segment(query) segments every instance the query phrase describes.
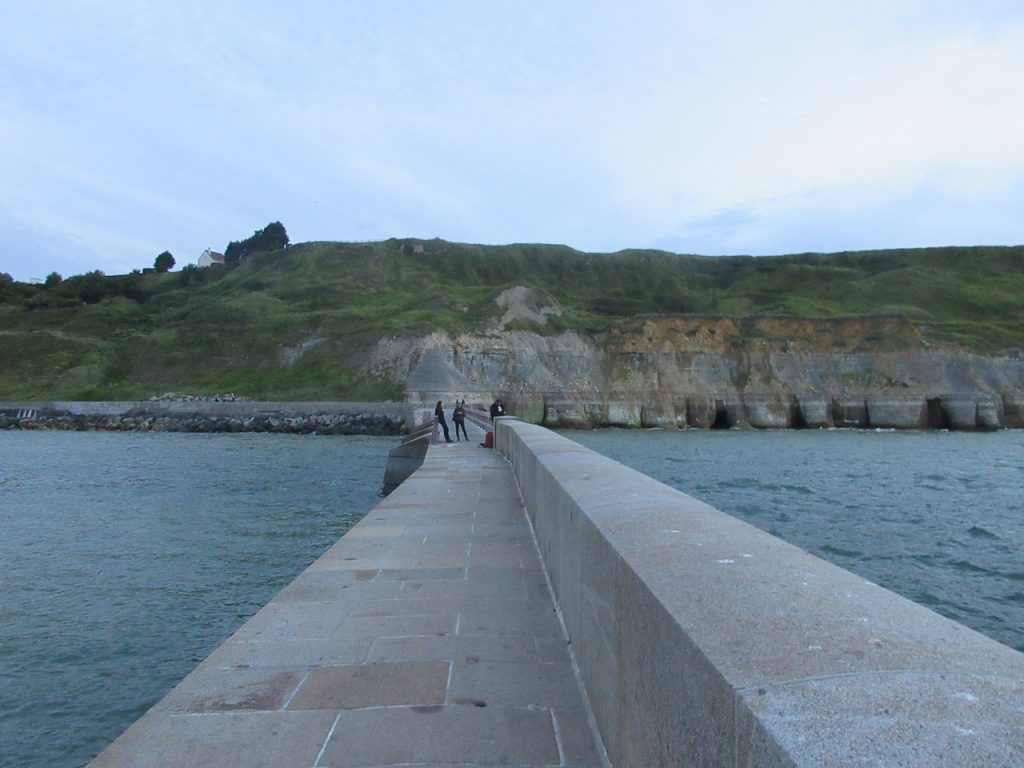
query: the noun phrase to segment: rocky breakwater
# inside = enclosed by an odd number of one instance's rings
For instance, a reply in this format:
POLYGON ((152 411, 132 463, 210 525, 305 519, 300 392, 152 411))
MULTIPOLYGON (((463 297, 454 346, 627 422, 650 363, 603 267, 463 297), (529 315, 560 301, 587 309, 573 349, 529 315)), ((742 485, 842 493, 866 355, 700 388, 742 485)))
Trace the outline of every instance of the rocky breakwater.
POLYGON ((1024 426, 1024 355, 1018 350, 989 356, 930 344, 918 328, 902 317, 811 319, 772 317, 649 316, 601 332, 553 331, 551 320, 563 312, 547 294, 520 286, 498 296, 496 320, 478 332, 455 335, 439 332, 422 337, 381 339, 365 369, 369 374, 406 380, 408 399, 425 403, 460 398, 484 403, 501 396, 516 416, 549 426, 824 428, 830 427, 983 430, 1024 426))
POLYGON ((188 404, 176 403, 174 407, 157 407, 152 403, 0 403, 0 429, 101 431, 202 432, 261 432, 333 435, 399 435, 407 421, 400 409, 388 404, 375 408, 372 403, 355 406, 303 408, 303 404, 272 407, 257 403, 218 403, 216 407, 202 407, 197 403, 188 404))

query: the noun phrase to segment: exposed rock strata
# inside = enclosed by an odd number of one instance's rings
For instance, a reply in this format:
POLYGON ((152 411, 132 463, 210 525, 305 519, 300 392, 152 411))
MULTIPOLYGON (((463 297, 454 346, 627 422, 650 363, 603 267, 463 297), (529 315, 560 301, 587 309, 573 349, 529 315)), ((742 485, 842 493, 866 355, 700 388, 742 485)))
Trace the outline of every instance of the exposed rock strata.
POLYGON ((515 297, 530 304, 525 310, 514 312, 507 291, 501 303, 505 314, 495 325, 478 333, 452 336, 440 331, 421 338, 380 340, 367 367, 370 374, 407 381, 407 399, 424 403, 457 398, 486 402, 499 395, 523 418, 553 426, 593 425, 786 428, 791 427, 831 427, 989 429, 1024 426, 1024 360, 1019 353, 991 356, 930 347, 912 324, 899 317, 810 320, 768 317, 746 319, 674 317, 646 318, 598 335, 569 331, 547 335, 509 327, 508 318, 525 318, 540 324, 556 313, 537 296, 516 288, 515 297))

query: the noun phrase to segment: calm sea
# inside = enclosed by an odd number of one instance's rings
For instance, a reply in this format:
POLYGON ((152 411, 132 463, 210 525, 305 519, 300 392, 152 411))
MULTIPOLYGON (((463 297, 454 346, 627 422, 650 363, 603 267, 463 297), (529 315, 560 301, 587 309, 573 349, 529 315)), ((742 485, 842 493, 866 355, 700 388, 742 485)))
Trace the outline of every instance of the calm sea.
POLYGON ((378 502, 387 454, 396 438, 364 437, 311 437, 263 434, 219 435, 0 431, 0 767, 47 768, 81 766, 96 755, 378 502))
MULTIPOLYGON (((41 432, 0 432, 0 765, 28 768, 81 766, 92 758, 378 502, 386 455, 395 438, 41 432)), ((1014 647, 1024 648, 1024 431, 990 434, 878 432, 669 432, 609 430, 567 433, 570 437, 1014 647)))
POLYGON ((1024 430, 981 434, 938 432, 856 431, 687 431, 681 432, 607 430, 565 433, 568 437, 840 566, 1024 652, 1024 430))

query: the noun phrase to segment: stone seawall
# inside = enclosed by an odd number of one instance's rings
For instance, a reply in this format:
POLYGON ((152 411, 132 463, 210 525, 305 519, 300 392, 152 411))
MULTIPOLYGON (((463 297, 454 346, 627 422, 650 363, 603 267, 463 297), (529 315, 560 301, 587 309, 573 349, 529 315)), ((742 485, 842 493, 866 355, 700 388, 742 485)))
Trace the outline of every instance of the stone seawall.
POLYGON ((263 432, 338 435, 397 435, 409 421, 408 409, 397 403, 326 403, 193 402, 169 401, 143 402, 34 402, 0 402, 0 429, 99 431, 208 432, 263 432))
POLYGON ((514 412, 549 427, 584 427, 591 426, 709 428, 751 427, 759 429, 824 428, 944 429, 970 431, 985 431, 1006 428, 1024 428, 1024 393, 997 395, 979 392, 933 395, 880 393, 832 395, 767 391, 688 394, 659 400, 608 400, 585 403, 562 398, 544 399, 539 407, 527 398, 522 402, 509 402, 514 412))
POLYGON ((1024 655, 539 426, 501 418, 496 425, 496 448, 511 461, 610 761, 623 766, 806 768, 813 766, 904 766, 908 768, 1018 767, 1024 764, 1024 655))

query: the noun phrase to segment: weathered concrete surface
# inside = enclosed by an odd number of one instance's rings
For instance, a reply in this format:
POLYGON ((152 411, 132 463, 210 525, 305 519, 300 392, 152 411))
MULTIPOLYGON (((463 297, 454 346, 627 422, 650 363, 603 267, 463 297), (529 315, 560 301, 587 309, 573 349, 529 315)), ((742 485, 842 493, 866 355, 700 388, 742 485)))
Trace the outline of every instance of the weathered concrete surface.
POLYGON ((766 429, 773 429, 788 428, 793 423, 796 403, 794 398, 790 395, 775 393, 748 393, 744 399, 747 420, 752 427, 766 429))
POLYGON ((95 768, 253 767, 340 768, 359 766, 603 766, 563 633, 510 467, 500 455, 479 446, 483 431, 470 424, 471 441, 431 447, 423 466, 228 640, 91 764, 95 768))
MULTIPOLYGON (((920 396, 912 397, 907 397, 888 395, 871 395, 866 398, 867 422, 864 426, 876 428, 903 429, 919 429, 927 426, 926 400, 920 396)), ((973 419, 971 427, 973 430, 973 419)))
POLYGON ((512 461, 605 744, 613 765, 757 767, 866 766, 1018 768, 1024 764, 1024 655, 985 637, 538 426, 500 419, 496 431, 497 447, 512 461))
POLYGON ((831 400, 823 396, 814 394, 804 394, 795 396, 795 402, 794 425, 809 428, 828 428, 834 426, 831 400))
POLYGON ((1008 393, 1003 396, 1003 401, 1005 420, 1005 426, 1012 428, 1024 428, 1024 393, 1008 393))

